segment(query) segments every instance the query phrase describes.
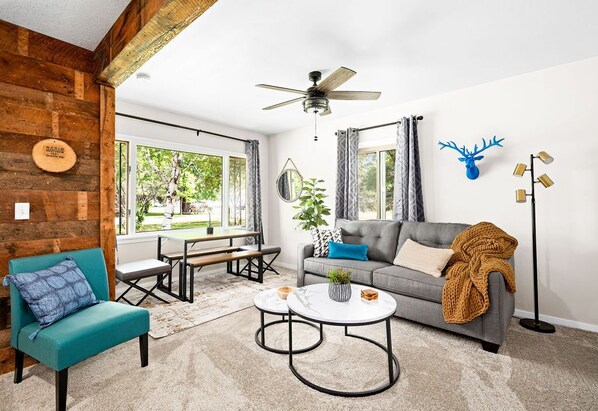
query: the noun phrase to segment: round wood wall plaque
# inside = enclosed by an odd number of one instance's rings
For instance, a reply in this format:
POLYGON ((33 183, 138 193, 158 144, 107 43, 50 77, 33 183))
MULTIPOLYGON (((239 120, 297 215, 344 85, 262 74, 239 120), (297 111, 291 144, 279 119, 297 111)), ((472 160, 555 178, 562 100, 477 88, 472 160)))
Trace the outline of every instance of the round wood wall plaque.
POLYGON ((75 165, 77 157, 73 149, 66 143, 62 141, 54 139, 47 139, 39 142, 33 147, 32 156, 35 163, 39 168, 45 171, 55 173, 59 173, 67 171, 75 165))

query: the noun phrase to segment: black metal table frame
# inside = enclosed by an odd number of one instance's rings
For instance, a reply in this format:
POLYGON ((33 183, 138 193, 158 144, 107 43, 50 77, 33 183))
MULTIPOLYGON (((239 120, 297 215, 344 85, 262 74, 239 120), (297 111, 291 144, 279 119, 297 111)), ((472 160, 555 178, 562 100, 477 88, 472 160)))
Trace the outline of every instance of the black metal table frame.
MULTIPOLYGON (((265 339, 265 331, 267 327, 277 324, 288 323, 287 318, 286 320, 287 315, 282 314, 263 309, 256 306, 256 307, 260 313, 260 326, 255 333, 255 340, 258 346, 265 350, 279 354, 289 354, 289 350, 279 349, 267 346, 265 339), (265 314, 268 314, 278 316, 282 316, 282 320, 277 320, 265 323, 265 314)), ((317 325, 312 322, 301 320, 293 320, 295 324, 299 323, 307 325, 319 330, 319 340, 311 346, 305 348, 294 350, 293 353, 296 354, 307 352, 316 348, 323 342, 323 328, 322 324, 317 325)))
MULTIPOLYGON (((184 245, 183 250, 183 259, 179 263, 179 291, 178 295, 172 292, 171 288, 172 282, 170 278, 168 287, 162 285, 163 278, 157 279, 161 284, 157 287, 162 291, 182 301, 190 301, 186 294, 187 288, 186 279, 187 275, 186 271, 187 261, 187 256, 189 248, 200 242, 215 241, 220 241, 224 240, 223 238, 194 240, 172 238, 158 234, 157 249, 157 259, 162 261, 162 239, 171 239, 177 241, 183 241, 184 245)), ((236 238, 247 238, 254 237, 258 245, 258 251, 261 252, 262 242, 262 234, 259 232, 248 235, 239 235, 229 238, 229 245, 233 247, 233 240, 236 238)), ((258 279, 247 277, 248 279, 262 283, 264 270, 263 265, 263 255, 258 258, 258 279)), ((227 262, 227 273, 236 275, 232 268, 232 262, 227 262)), ((170 277, 173 276, 171 272, 170 277)))
POLYGON ((311 388, 327 394, 344 397, 364 397, 380 393, 392 387, 397 381, 400 375, 400 365, 398 359, 392 351, 391 327, 390 321, 394 313, 385 318, 378 320, 359 323, 348 324, 322 321, 305 316, 294 312, 289 308, 288 322, 289 344, 289 367, 294 375, 303 383, 311 388), (293 364, 293 358, 294 352, 292 348, 292 324, 298 321, 291 318, 297 316, 309 321, 313 321, 321 325, 339 326, 345 328, 345 336, 361 339, 377 346, 387 353, 388 361, 388 383, 375 388, 363 391, 341 391, 323 387, 310 381, 301 375, 296 369, 293 364), (381 343, 365 337, 348 333, 348 327, 356 327, 377 324, 382 322, 386 322, 386 330, 387 344, 385 348, 381 343))

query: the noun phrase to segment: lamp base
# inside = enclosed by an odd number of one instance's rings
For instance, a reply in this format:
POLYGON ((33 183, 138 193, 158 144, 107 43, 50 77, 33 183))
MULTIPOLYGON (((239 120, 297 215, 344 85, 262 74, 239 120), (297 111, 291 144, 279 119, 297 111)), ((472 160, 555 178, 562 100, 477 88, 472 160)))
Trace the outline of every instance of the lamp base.
POLYGON ((555 333, 555 327, 549 323, 544 321, 540 321, 536 322, 535 319, 527 318, 525 319, 520 319, 520 325, 525 328, 534 331, 542 333, 555 333))

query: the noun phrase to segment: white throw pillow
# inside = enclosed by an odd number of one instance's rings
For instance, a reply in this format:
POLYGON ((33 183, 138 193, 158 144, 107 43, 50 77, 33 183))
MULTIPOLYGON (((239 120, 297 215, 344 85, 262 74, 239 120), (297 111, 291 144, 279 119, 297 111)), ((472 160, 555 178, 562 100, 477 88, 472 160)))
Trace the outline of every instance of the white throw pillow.
POLYGON ((399 251, 393 262, 396 265, 422 272, 437 277, 441 277, 442 271, 445 267, 454 253, 453 249, 443 249, 424 246, 408 238, 399 251))
POLYGON ((342 231, 339 227, 331 230, 318 228, 312 228, 311 231, 312 238, 312 242, 314 246, 314 257, 327 257, 329 253, 329 241, 337 242, 342 243, 342 231))

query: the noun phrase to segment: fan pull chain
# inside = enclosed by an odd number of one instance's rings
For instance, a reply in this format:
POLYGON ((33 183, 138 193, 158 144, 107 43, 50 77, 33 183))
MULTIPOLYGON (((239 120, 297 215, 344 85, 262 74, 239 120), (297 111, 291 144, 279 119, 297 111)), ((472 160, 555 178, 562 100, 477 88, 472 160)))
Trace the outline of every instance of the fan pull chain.
POLYGON ((317 120, 318 110, 314 111, 314 141, 318 141, 317 130, 317 120))

